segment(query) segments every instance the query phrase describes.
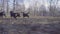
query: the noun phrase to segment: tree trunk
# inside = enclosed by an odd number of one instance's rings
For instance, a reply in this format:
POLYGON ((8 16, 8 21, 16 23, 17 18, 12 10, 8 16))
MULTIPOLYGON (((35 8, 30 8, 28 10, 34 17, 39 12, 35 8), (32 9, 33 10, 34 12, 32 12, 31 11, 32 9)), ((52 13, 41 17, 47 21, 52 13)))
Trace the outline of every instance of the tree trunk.
POLYGON ((13 11, 15 11, 15 0, 13 0, 13 11))

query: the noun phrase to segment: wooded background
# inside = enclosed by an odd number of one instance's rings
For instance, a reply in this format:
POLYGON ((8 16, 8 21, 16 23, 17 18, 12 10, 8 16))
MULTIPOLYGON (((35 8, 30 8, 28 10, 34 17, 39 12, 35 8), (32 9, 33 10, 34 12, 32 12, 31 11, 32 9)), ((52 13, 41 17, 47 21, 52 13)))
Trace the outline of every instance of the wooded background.
POLYGON ((8 14, 9 16, 9 12, 12 10, 15 12, 30 12, 30 16, 54 16, 59 17, 60 15, 60 0, 0 0, 0 12, 3 11, 5 11, 7 16, 8 14), (29 6, 28 7, 28 5, 29 5, 29 6))

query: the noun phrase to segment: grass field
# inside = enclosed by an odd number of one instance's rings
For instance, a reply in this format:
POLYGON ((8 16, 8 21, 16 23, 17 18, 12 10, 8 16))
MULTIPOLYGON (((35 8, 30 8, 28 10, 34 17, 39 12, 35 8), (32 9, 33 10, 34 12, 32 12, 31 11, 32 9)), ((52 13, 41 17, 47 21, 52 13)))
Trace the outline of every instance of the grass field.
POLYGON ((37 17, 38 16, 34 17, 26 18, 18 17, 16 21, 14 18, 10 18, 10 17, 7 18, 3 17, 5 18, 0 18, 0 30, 0 34, 60 34, 60 17, 45 17, 41 16, 37 17), (3 29, 2 31, 1 29, 2 27, 3 29))
POLYGON ((60 22, 60 17, 52 17, 46 16, 48 17, 41 16, 37 16, 31 17, 31 15, 28 19, 27 17, 25 18, 21 17, 17 17, 17 20, 13 18, 9 17, 4 18, 6 17, 2 18, 0 18, 0 23, 9 24, 35 24, 39 23, 42 24, 55 23, 60 22))

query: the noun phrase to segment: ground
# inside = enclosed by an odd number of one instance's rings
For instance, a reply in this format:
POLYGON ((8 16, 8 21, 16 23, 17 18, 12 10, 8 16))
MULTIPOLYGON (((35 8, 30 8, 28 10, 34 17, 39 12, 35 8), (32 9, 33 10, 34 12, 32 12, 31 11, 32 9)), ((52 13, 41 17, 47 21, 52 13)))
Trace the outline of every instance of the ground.
MULTIPOLYGON (((4 31, 4 34, 60 34, 60 17, 44 17, 40 16, 42 17, 35 17, 31 18, 33 17, 27 18, 17 18, 17 20, 16 20, 13 18, 0 18, 0 28, 4 28, 3 29, 2 34, 4 31)), ((1 29, 0 30, 0 34, 1 34, 1 29)))

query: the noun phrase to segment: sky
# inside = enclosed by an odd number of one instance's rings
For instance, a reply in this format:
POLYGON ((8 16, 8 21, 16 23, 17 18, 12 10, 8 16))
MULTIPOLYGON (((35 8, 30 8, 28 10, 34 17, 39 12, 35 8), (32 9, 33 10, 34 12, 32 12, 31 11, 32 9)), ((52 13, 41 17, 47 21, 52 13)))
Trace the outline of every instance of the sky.
MULTIPOLYGON (((49 6, 49 2, 48 4, 49 0, 16 0, 20 3, 24 3, 26 8, 27 8, 31 5, 32 7, 36 1, 39 3, 38 6, 42 5, 42 4, 46 6, 47 8, 49 6)), ((10 0, 9 5, 12 6, 13 6, 13 0, 10 0)), ((59 7, 60 5, 60 0, 58 3, 59 7)), ((57 0, 52 0, 55 2, 57 0)), ((1 1, 2 0, 0 0, 0 1, 1 1)))
POLYGON ((38 6, 42 5, 43 3, 47 8, 48 5, 47 0, 41 1, 43 0, 25 0, 24 3, 26 8, 27 8, 31 5, 32 7, 36 1, 37 2, 39 3, 38 6))
MULTIPOLYGON (((24 3, 25 7, 26 10, 27 8, 28 10, 29 6, 34 6, 35 2, 38 2, 38 6, 45 5, 46 9, 48 9, 49 4, 49 0, 17 0, 19 4, 20 2, 20 4, 24 3)), ((9 4, 11 8, 13 6, 13 2, 14 1, 10 0, 9 4)), ((59 4, 58 5, 60 6, 60 2, 58 2, 59 4)), ((52 0, 55 2, 57 0, 52 0)))
MULTIPOLYGON (((43 4, 43 6, 44 4, 46 8, 47 7, 51 4, 49 4, 50 0, 24 0, 24 3, 27 9, 31 4, 32 7, 34 5, 34 2, 38 1, 36 2, 40 3, 38 4, 39 6, 43 4), (29 5, 29 4, 30 4, 30 5, 29 5)), ((55 5, 57 0, 52 0, 52 4, 53 6, 53 2, 55 5)), ((58 3, 57 5, 59 8, 60 4, 60 0, 58 0, 58 3)))

